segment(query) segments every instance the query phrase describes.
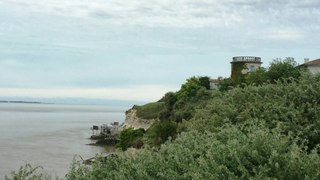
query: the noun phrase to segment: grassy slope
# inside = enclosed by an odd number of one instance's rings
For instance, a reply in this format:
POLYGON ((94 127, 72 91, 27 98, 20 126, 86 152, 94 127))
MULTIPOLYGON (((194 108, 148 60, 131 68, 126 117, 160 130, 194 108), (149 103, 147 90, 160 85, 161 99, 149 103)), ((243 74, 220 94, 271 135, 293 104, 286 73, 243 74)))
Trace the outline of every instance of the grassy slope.
POLYGON ((152 102, 154 103, 150 103, 140 106, 135 106, 135 108, 137 111, 137 116, 144 119, 153 119, 158 117, 159 113, 165 109, 165 104, 162 102, 152 102))

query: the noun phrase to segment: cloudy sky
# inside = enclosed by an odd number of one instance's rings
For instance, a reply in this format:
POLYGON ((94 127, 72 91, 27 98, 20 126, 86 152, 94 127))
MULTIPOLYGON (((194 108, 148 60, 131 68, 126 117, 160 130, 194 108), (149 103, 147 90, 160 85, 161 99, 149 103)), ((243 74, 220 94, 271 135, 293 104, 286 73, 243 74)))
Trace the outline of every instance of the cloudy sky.
POLYGON ((303 63, 304 58, 316 59, 320 57, 320 0, 186 0, 62 0, 0 0, 0 97, 78 97, 123 100, 130 100, 153 101, 161 97, 166 91, 176 91, 186 78, 195 75, 206 75, 214 78, 218 76, 230 77, 230 63, 232 56, 249 55, 262 57, 265 68, 274 58, 294 57, 298 63, 303 63))

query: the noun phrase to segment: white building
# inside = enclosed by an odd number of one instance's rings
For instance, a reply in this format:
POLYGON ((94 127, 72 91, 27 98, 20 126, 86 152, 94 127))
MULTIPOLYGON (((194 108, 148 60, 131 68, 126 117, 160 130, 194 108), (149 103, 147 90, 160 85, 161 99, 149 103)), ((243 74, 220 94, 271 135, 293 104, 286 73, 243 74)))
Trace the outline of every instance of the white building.
POLYGON ((313 74, 320 73, 320 58, 315 60, 309 61, 309 59, 305 59, 305 63, 299 66, 303 67, 307 67, 309 71, 313 74))
POLYGON ((223 77, 218 77, 218 79, 210 79, 210 89, 213 90, 218 90, 220 87, 220 83, 223 79, 223 77))

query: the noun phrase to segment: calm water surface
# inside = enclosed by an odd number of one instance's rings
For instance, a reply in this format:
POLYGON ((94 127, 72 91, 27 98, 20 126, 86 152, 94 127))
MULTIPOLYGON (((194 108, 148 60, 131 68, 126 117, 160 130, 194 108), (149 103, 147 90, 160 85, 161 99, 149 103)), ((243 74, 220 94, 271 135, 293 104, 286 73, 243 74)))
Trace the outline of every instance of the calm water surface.
POLYGON ((80 155, 83 159, 93 157, 95 154, 104 152, 104 148, 100 147, 85 145, 92 142, 88 138, 91 134, 90 127, 93 125, 107 124, 114 121, 119 121, 121 124, 124 120, 124 114, 125 108, 115 108, 103 106, 88 106, 66 105, 32 104, 16 104, 0 103, 0 180, 5 175, 9 174, 11 170, 16 170, 22 165, 29 163, 33 165, 41 165, 48 174, 54 176, 64 177, 75 155, 80 155))

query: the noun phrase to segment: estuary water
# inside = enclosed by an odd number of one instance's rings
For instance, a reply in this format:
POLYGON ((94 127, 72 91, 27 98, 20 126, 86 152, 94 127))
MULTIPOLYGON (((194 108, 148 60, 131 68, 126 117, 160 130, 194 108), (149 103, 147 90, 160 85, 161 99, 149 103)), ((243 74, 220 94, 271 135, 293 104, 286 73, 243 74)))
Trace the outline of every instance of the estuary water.
POLYGON ((121 108, 102 106, 64 105, 46 104, 30 104, 0 103, 0 179, 7 175, 13 170, 18 170, 20 166, 29 163, 34 166, 42 166, 45 172, 49 174, 53 177, 64 177, 68 170, 75 155, 79 161, 80 156, 84 159, 93 157, 98 153, 102 153, 106 151, 102 147, 86 145, 92 142, 89 138, 92 134, 90 127, 97 125, 108 124, 114 121, 123 122, 125 117, 124 112, 126 108, 121 108))

